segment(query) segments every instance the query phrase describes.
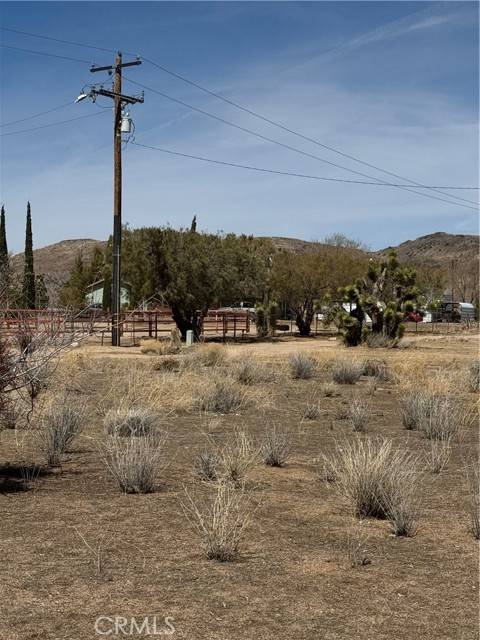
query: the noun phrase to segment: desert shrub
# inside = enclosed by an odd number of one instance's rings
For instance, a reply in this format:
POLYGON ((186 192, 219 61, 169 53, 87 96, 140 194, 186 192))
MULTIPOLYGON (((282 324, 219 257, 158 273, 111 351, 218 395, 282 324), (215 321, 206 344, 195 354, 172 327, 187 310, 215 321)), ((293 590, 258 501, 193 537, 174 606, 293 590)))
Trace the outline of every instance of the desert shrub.
POLYGON ((163 340, 144 340, 141 345, 140 350, 142 354, 149 354, 161 356, 162 355, 171 355, 179 353, 181 350, 181 345, 177 343, 171 341, 163 340))
POLYGON ((209 481, 217 480, 221 472, 221 459, 217 452, 211 450, 205 449, 200 454, 195 457, 193 464, 195 474, 202 480, 209 481))
POLYGON ((317 402, 309 402, 305 407, 302 415, 302 419, 307 420, 318 420, 322 414, 320 406, 317 402))
POLYGON ((345 552, 350 565, 352 568, 365 566, 371 563, 370 559, 369 559, 366 547, 370 536, 361 523, 353 524, 348 533, 345 546, 345 552))
POLYGON ((369 377, 366 382, 365 387, 365 391, 366 395, 370 396, 374 396, 377 389, 377 379, 373 377, 369 377))
POLYGON ((466 412, 461 402, 456 398, 450 395, 443 396, 437 395, 431 395, 429 401, 428 410, 422 422, 421 427, 423 435, 429 439, 451 441, 461 428, 466 419, 466 412))
POLYGON ((427 466, 432 473, 437 474, 441 472, 447 465, 450 458, 451 450, 451 437, 439 440, 435 439, 429 440, 429 447, 426 454, 426 458, 427 466))
POLYGON ((215 486, 210 497, 207 500, 192 496, 185 488, 185 497, 180 503, 188 520, 199 535, 208 558, 222 562, 235 561, 238 557, 240 543, 251 518, 251 504, 243 490, 236 489, 230 482, 218 482, 215 486))
POLYGON ((275 425, 266 430, 261 446, 261 451, 264 463, 269 466, 276 467, 282 467, 286 462, 290 454, 291 442, 289 435, 286 431, 279 431, 275 425))
POLYGON ((339 384, 346 384, 353 385, 359 380, 363 372, 363 365, 357 361, 341 357, 343 358, 337 358, 333 361, 331 370, 333 381, 339 384))
POLYGON ((380 333, 374 333, 370 332, 367 336, 365 342, 369 348, 392 348, 398 345, 398 339, 387 336, 380 333))
POLYGON ((154 491, 156 487, 156 481, 158 472, 165 467, 165 456, 164 445, 166 438, 166 434, 159 434, 154 436, 121 438, 116 436, 110 436, 103 447, 102 458, 106 467, 123 492, 128 493, 149 493, 154 491))
POLYGON ((259 459, 260 453, 259 449, 248 434, 244 431, 236 431, 233 435, 221 450, 220 454, 221 462, 221 476, 224 481, 229 481, 238 486, 243 484, 251 471, 257 463, 259 459))
POLYGON ((363 367, 363 375, 371 377, 375 377, 379 382, 388 382, 391 378, 391 376, 387 365, 384 361, 368 359, 364 362, 363 367))
POLYGON ((157 416, 147 408, 143 407, 132 407, 127 409, 114 409, 107 412, 104 419, 104 426, 107 434, 121 437, 140 436, 152 435, 156 428, 157 422, 157 416))
POLYGON ((10 401, 8 402, 2 400, 2 404, 0 406, 0 431, 3 429, 14 429, 17 425, 18 416, 16 407, 14 403, 10 401))
POLYGON ((190 348, 183 360, 183 367, 186 369, 206 367, 215 367, 224 364, 226 357, 225 347, 218 344, 210 344, 206 345, 197 345, 190 348))
POLYGON ((476 539, 480 540, 480 474, 478 462, 476 461, 471 465, 466 467, 466 471, 468 490, 468 504, 470 519, 470 529, 476 539))
POLYGON ((317 364, 314 359, 301 353, 297 353, 290 356, 289 361, 290 370, 292 378, 297 379, 308 379, 312 378, 315 372, 317 364))
POLYGON ((237 386, 231 379, 227 378, 216 377, 206 382, 198 391, 197 405, 200 410, 225 414, 233 413, 238 410, 245 404, 246 400, 245 394, 237 386))
POLYGON ((432 405, 434 401, 432 393, 422 388, 415 388, 405 392, 400 401, 403 425, 408 430, 416 430, 420 428, 430 414, 432 405))
POLYGON ((480 360, 476 360, 469 365, 468 372, 468 384, 470 391, 479 393, 480 387, 480 360))
POLYGON ((348 418, 354 432, 365 432, 368 422, 371 417, 371 412, 370 405, 366 401, 359 397, 355 397, 349 402, 348 409, 348 418))
POLYGON ((338 397, 340 394, 340 388, 338 384, 334 382, 325 382, 320 385, 319 390, 320 388, 320 393, 326 397, 338 397))
POLYGON ((265 365, 247 357, 242 357, 233 362, 232 367, 232 375, 235 380, 244 385, 252 385, 267 382, 272 379, 272 375, 265 365))
POLYGON ((157 359, 152 365, 152 369, 155 371, 170 372, 174 372, 179 371, 180 367, 180 363, 179 359, 174 357, 167 356, 157 359))
POLYGON ((60 463, 62 455, 69 450, 75 438, 80 432, 82 426, 83 418, 82 412, 80 408, 72 404, 66 398, 51 406, 45 413, 43 417, 41 427, 38 433, 39 441, 39 446, 46 458, 47 464, 52 465, 56 465, 60 463))
POLYGON ((334 459, 323 454, 316 461, 317 470, 321 480, 327 483, 334 483, 337 479, 337 466, 334 459))
POLYGON ((378 439, 357 439, 346 441, 337 447, 337 452, 331 461, 339 492, 345 497, 358 517, 372 517, 389 519, 396 535, 414 536, 417 519, 417 500, 416 495, 418 480, 417 459, 406 450, 392 450, 392 442, 378 439))

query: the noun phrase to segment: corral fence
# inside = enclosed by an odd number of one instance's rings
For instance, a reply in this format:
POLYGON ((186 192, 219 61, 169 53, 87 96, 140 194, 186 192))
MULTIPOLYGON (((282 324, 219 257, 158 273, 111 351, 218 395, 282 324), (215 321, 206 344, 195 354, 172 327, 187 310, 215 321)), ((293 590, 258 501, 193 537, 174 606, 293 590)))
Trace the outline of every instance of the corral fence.
MULTIPOLYGON (((40 331, 47 335, 71 337, 78 336, 88 336, 89 341, 108 344, 111 336, 112 324, 112 315, 96 308, 80 312, 50 309, 31 310, 27 309, 0 310, 0 329, 3 335, 12 337, 24 330, 40 331)), ((147 338, 160 339, 169 337, 176 325, 169 309, 122 312, 120 322, 120 330, 125 344, 134 345, 147 338)), ((200 339, 211 338, 241 340, 246 338, 254 325, 251 312, 244 310, 209 310, 200 323, 200 339)))

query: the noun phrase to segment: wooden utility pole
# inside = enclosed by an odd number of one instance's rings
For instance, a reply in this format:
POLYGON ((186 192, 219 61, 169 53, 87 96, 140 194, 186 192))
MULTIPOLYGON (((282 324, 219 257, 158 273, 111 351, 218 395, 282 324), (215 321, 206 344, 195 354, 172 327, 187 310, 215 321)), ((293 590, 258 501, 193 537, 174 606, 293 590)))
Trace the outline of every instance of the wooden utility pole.
POLYGON ((140 59, 131 62, 123 63, 121 51, 117 53, 114 66, 92 67, 90 72, 107 71, 114 74, 113 92, 102 88, 92 88, 90 95, 95 99, 99 95, 112 98, 114 102, 114 185, 113 208, 113 235, 112 258, 112 346, 121 346, 121 245, 122 223, 122 122, 123 108, 125 104, 144 103, 143 95, 138 97, 122 95, 122 68, 142 64, 140 59))

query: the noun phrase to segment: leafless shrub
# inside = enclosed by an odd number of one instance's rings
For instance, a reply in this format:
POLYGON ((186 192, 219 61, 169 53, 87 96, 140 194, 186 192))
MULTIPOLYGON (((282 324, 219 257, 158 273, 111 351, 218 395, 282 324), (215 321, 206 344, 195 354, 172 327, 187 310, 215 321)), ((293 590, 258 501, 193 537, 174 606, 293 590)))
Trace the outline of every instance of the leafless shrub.
POLYGON ((150 339, 142 342, 140 349, 142 354, 153 355, 159 355, 157 356, 178 354, 181 350, 181 345, 177 343, 171 341, 163 340, 150 340, 150 339))
POLYGON ((0 431, 3 429, 15 429, 17 422, 17 410, 15 404, 11 400, 7 401, 5 399, 0 407, 0 431))
POLYGON ((318 473, 322 481, 328 483, 334 483, 337 479, 337 466, 335 462, 331 457, 321 454, 321 456, 315 461, 318 473))
POLYGON ((338 397, 340 394, 340 386, 334 382, 325 382, 320 385, 319 390, 320 388, 320 393, 326 397, 338 397))
POLYGON ((373 377, 371 377, 367 379, 364 389, 365 387, 365 392, 367 396, 372 397, 374 396, 377 389, 377 379, 373 377))
POLYGON ((308 379, 312 378, 317 368, 317 364, 315 360, 301 353, 296 353, 291 355, 289 361, 291 376, 295 379, 308 379))
POLYGON ((398 346, 398 339, 393 339, 385 335, 377 333, 369 333, 366 339, 366 343, 369 348, 392 348, 398 346))
POLYGON ((466 473, 468 489, 469 493, 468 498, 470 521, 470 529, 476 539, 480 540, 480 474, 478 461, 476 461, 465 469, 466 473))
POLYGON ((367 359, 363 365, 363 375, 376 378, 377 382, 387 382, 391 380, 391 375, 386 362, 381 360, 377 360, 367 359))
POLYGON ((338 489, 351 505, 355 514, 359 517, 369 517, 386 518, 391 521, 395 535, 413 536, 416 529, 418 503, 416 496, 418 481, 417 459, 406 450, 392 450, 392 442, 378 439, 361 439, 357 438, 352 441, 346 441, 337 447, 337 453, 331 460, 338 489))
POLYGON ((195 474, 202 480, 207 481, 213 481, 218 479, 221 474, 221 459, 217 452, 211 450, 205 449, 194 459, 193 465, 195 474))
POLYGON ((291 446, 291 440, 289 434, 285 431, 278 430, 276 426, 274 425, 266 430, 264 438, 261 447, 261 451, 264 463, 269 466, 276 467, 282 467, 286 462, 290 454, 291 446))
POLYGON ((437 474, 441 472, 447 465, 449 461, 451 452, 451 443, 452 437, 448 437, 447 439, 433 439, 429 440, 429 447, 426 454, 426 460, 428 468, 432 473, 437 474))
POLYGON ((235 561, 239 555, 239 547, 245 531, 251 519, 252 510, 251 503, 242 489, 237 489, 229 482, 219 482, 215 486, 211 495, 207 500, 192 496, 186 489, 184 499, 180 502, 185 515, 200 537, 208 558, 223 562, 235 561))
POLYGON ((83 417, 80 407, 69 402, 67 397, 62 400, 57 401, 44 414, 41 427, 38 433, 38 438, 39 446, 46 458, 48 465, 59 465, 62 455, 69 450, 76 436, 79 434, 82 427, 83 417))
POLYGON ((224 346, 217 344, 210 344, 206 345, 196 345, 190 348, 183 359, 183 368, 187 370, 189 369, 201 367, 216 367, 224 364, 226 357, 226 351, 224 346))
POLYGON ((322 414, 320 406, 317 402, 309 402, 305 407, 303 412, 302 419, 307 420, 319 420, 322 414))
POLYGON ((467 413, 461 402, 456 398, 450 395, 443 396, 431 395, 428 411, 423 420, 421 426, 424 436, 429 439, 451 441, 453 437, 457 434, 467 419, 467 413))
POLYGON ((354 432, 365 432, 367 424, 371 416, 371 410, 370 405, 366 401, 359 397, 354 397, 350 402, 348 406, 348 418, 354 432))
POLYGON ((221 450, 220 457, 221 457, 222 479, 233 483, 238 486, 244 483, 249 474, 258 461, 260 456, 260 451, 251 438, 245 431, 236 431, 229 441, 225 445, 221 450))
POLYGON ((115 436, 123 437, 152 435, 157 427, 157 416, 146 407, 134 407, 126 409, 122 408, 109 410, 104 419, 104 426, 107 434, 115 436))
POLYGON ((363 368, 362 364, 354 360, 348 359, 344 357, 334 359, 332 366, 332 377, 334 382, 340 384, 346 384, 353 385, 359 380, 363 372, 363 368))
POLYGON ((205 385, 198 390, 197 405, 200 410, 205 411, 226 414, 232 413, 242 408, 246 402, 246 397, 244 392, 229 378, 216 377, 207 381, 205 385))
POLYGON ((366 547, 369 539, 369 535, 362 522, 356 522, 351 527, 348 533, 345 548, 346 555, 352 568, 361 567, 369 565, 371 561, 368 556, 367 548, 366 547))
POLYGON ((415 388, 405 392, 400 401, 403 424, 406 430, 417 430, 422 426, 430 414, 434 400, 431 392, 419 388, 415 388))
POLYGON ((173 357, 168 356, 159 358, 152 364, 152 368, 154 371, 171 372, 176 372, 180 370, 180 359, 173 357))
POLYGON ((127 493, 149 493, 155 490, 158 473, 166 467, 166 460, 164 446, 167 434, 158 434, 154 436, 121 438, 116 436, 110 436, 104 445, 102 451, 102 459, 109 472, 118 484, 121 490, 127 493))
POLYGON ((243 385, 252 385, 267 382, 272 379, 272 375, 265 365, 247 357, 242 357, 233 362, 232 367, 232 372, 233 378, 243 385))
POLYGON ((468 369, 468 386, 471 392, 479 392, 480 388, 480 360, 476 360, 471 363, 468 369))

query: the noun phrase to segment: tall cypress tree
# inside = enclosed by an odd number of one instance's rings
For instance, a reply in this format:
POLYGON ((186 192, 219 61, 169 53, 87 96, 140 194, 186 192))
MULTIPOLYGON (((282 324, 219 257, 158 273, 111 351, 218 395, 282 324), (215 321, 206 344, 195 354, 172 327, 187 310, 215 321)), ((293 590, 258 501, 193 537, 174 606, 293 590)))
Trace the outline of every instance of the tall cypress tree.
POLYGON ((0 266, 2 266, 8 262, 8 250, 6 234, 5 209, 3 204, 1 208, 0 221, 0 266))
POLYGON ((35 279, 33 255, 33 245, 30 201, 27 204, 26 230, 25 241, 24 266, 23 291, 23 300, 24 308, 31 309, 35 309, 35 302, 36 298, 35 291, 35 279))

